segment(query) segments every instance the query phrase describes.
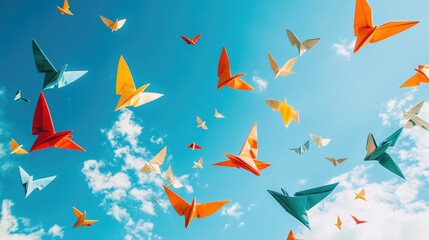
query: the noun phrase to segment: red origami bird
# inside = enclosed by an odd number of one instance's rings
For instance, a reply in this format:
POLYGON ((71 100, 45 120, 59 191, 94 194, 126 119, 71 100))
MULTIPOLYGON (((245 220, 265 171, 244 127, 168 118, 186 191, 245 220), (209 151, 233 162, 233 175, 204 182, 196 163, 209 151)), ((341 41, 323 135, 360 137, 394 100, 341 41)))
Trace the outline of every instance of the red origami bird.
POLYGON ((201 37, 201 33, 199 34, 192 39, 192 40, 184 36, 181 36, 182 39, 189 45, 194 45, 194 47, 200 38, 201 37))
POLYGON ((39 97, 33 119, 32 134, 38 136, 36 140, 30 150, 30 152, 47 148, 51 147, 85 151, 84 149, 74 142, 72 140, 71 130, 67 130, 62 132, 55 132, 54 126, 51 117, 50 111, 48 105, 46 101, 43 93, 41 93, 39 97))

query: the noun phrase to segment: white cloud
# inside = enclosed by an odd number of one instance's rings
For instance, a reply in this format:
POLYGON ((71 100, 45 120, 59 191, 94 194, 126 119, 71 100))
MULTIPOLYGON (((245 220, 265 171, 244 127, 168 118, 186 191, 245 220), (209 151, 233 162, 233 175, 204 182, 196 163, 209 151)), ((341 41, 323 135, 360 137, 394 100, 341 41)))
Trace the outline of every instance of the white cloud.
POLYGON ((166 135, 162 135, 164 136, 154 137, 156 136, 151 136, 150 141, 152 143, 153 143, 157 145, 163 145, 164 143, 164 139, 168 136, 166 135))
POLYGON ((12 206, 15 204, 10 200, 6 199, 2 201, 1 215, 0 222, 0 239, 9 240, 41 240, 44 235, 45 235, 45 231, 42 227, 38 226, 33 227, 29 227, 30 221, 24 218, 17 218, 12 215, 12 206), (24 229, 20 227, 19 221, 26 227, 24 229))
POLYGON ((237 226, 238 228, 242 228, 246 225, 245 224, 244 222, 240 222, 237 226))
POLYGON ((248 210, 249 211, 250 211, 259 204, 255 203, 251 203, 250 205, 249 203, 248 210))
POLYGON ((245 213, 241 211, 240 210, 241 207, 239 203, 235 203, 229 207, 226 207, 222 208, 221 215, 229 216, 234 218, 238 219, 245 213))
POLYGON ((268 82, 265 80, 257 76, 253 76, 252 81, 256 84, 256 88, 260 91, 266 90, 268 86, 268 82))
POLYGON ((304 179, 299 179, 298 181, 298 185, 305 185, 307 181, 307 179, 306 179, 302 178, 304 179))
POLYGON ((228 230, 230 228, 231 224, 228 223, 224 225, 224 231, 228 230))
POLYGON ((54 224, 48 231, 48 235, 51 235, 53 237, 57 237, 62 239, 64 236, 64 234, 63 227, 60 226, 56 224, 54 224))
POLYGON ((333 49, 335 49, 337 55, 344 57, 348 60, 349 60, 353 51, 354 47, 356 41, 354 40, 348 43, 346 38, 339 43, 334 43, 332 46, 333 49))
MULTIPOLYGON (((124 225, 125 232, 123 238, 127 240, 131 239, 136 240, 142 240, 161 239, 161 236, 153 232, 155 230, 155 226, 150 218, 157 215, 157 211, 162 210, 165 214, 168 210, 170 202, 165 195, 162 185, 165 184, 165 171, 160 174, 152 173, 144 173, 140 171, 145 161, 150 160, 153 154, 144 146, 141 145, 141 141, 143 130, 139 119, 134 116, 132 111, 125 109, 120 114, 110 129, 105 129, 101 130, 110 144, 111 151, 112 155, 102 156, 105 158, 113 158, 109 161, 95 160, 90 159, 84 162, 82 170, 86 178, 89 187, 93 193, 99 195, 103 198, 100 204, 106 208, 107 214, 124 225)), ((189 183, 189 175, 185 174, 186 175, 176 176, 182 183, 188 193, 193 193, 193 188, 189 183)), ((152 138, 152 142, 162 144, 163 139, 168 135, 165 135, 160 138, 152 138)), ((171 159, 171 153, 167 157, 171 159)))
MULTIPOLYGON (((427 222, 429 214, 429 206, 427 192, 429 181, 429 153, 427 137, 429 132, 417 127, 410 129, 404 129, 402 136, 390 153, 395 161, 403 171, 407 180, 405 181, 392 174, 389 179, 372 183, 369 169, 380 171, 388 171, 377 164, 358 165, 349 172, 333 178, 329 182, 342 181, 336 190, 324 201, 309 211, 309 215, 312 231, 302 229, 302 234, 305 239, 326 239, 335 240, 346 239, 350 240, 373 239, 387 239, 391 240, 414 239, 419 240, 427 239, 427 222), (359 191, 364 186, 368 201, 354 200, 354 193, 359 191), (342 231, 338 231, 332 224, 336 221, 337 216, 341 216, 343 223, 342 231), (349 215, 355 215, 360 219, 368 222, 357 226, 349 215)), ((380 115, 384 125, 402 125, 404 121, 400 111, 414 99, 412 93, 407 93, 404 99, 392 99, 383 104, 384 109, 380 115)), ((429 107, 424 105, 418 116, 424 119, 429 119, 429 107)))

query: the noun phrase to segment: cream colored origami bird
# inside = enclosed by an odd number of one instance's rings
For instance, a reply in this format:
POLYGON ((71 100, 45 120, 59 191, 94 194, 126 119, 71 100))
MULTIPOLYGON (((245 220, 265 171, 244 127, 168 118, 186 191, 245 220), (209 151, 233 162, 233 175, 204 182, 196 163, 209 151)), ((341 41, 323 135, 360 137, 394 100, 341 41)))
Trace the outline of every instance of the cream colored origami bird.
POLYGON ((200 127, 205 130, 208 130, 208 127, 206 126, 206 122, 201 120, 202 119, 197 116, 196 118, 197 124, 197 128, 200 127))
POLYGON ((153 157, 150 162, 144 161, 144 165, 142 169, 141 168, 141 172, 155 172, 159 174, 161 173, 160 169, 160 165, 163 163, 166 156, 167 148, 167 146, 165 146, 162 150, 153 157))
POLYGON ((270 64, 270 66, 274 74, 274 78, 276 78, 279 76, 285 76, 290 75, 295 73, 291 71, 293 66, 295 63, 297 59, 297 57, 290 59, 280 68, 279 67, 274 58, 268 53, 268 57, 270 64))
POLYGON ((173 185, 174 188, 179 188, 183 187, 183 186, 178 179, 174 177, 171 167, 170 165, 166 173, 166 177, 168 182, 167 186, 173 185))
POLYGON ((194 164, 192 168, 203 168, 203 158, 200 158, 196 163, 194 160, 194 164))
POLYGON ((311 134, 309 134, 313 141, 317 144, 318 148, 326 146, 330 143, 331 139, 329 138, 325 138, 325 139, 321 137, 310 133, 311 134))

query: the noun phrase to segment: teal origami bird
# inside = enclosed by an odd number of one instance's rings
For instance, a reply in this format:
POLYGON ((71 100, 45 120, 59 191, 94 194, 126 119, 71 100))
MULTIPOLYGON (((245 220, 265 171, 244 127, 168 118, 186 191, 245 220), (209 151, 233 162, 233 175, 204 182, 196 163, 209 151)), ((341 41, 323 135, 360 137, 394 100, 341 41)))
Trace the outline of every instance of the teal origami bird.
POLYGON ((366 146, 367 154, 364 160, 367 161, 378 161, 382 166, 388 170, 404 179, 405 179, 404 175, 392 158, 386 151, 389 147, 393 147, 402 132, 403 128, 400 128, 395 132, 383 141, 382 141, 378 147, 372 134, 373 133, 369 133, 366 146))
POLYGON ((327 185, 306 190, 294 193, 294 196, 290 196, 282 187, 281 189, 282 193, 276 192, 271 190, 267 190, 284 209, 290 214, 302 223, 309 229, 311 229, 308 219, 307 212, 309 210, 318 203, 330 194, 334 190, 338 183, 332 183, 334 184, 327 185))
POLYGON ((60 70, 55 69, 55 68, 40 48, 34 39, 33 39, 32 43, 33 53, 37 70, 41 73, 45 73, 45 76, 43 85, 43 89, 50 89, 56 87, 60 88, 72 83, 88 72, 86 71, 66 71, 67 64, 63 66, 60 70))
POLYGON ((309 139, 307 142, 300 146, 299 147, 290 149, 292 151, 300 155, 302 155, 307 151, 308 151, 310 146, 309 143, 309 139))

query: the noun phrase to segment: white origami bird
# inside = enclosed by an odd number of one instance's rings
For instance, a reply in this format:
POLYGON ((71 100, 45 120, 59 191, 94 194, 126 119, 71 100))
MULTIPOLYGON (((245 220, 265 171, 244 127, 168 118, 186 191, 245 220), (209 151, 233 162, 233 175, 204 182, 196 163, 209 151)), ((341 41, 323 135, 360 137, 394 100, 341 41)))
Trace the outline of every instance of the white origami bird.
POLYGON ((317 144, 318 148, 326 146, 330 143, 331 139, 329 138, 325 138, 325 139, 316 135, 312 134, 310 134, 310 136, 316 144, 317 144))
POLYGON ((53 181, 56 177, 57 176, 53 176, 45 178, 34 180, 33 181, 33 176, 30 176, 23 168, 19 167, 22 185, 24 186, 25 192, 25 198, 26 198, 30 195, 33 190, 37 188, 37 189, 41 190, 44 188, 53 181))
POLYGON ((215 112, 214 117, 219 118, 225 118, 224 115, 220 114, 215 107, 215 112))
POLYGON ((166 173, 166 177, 168 182, 167 186, 173 185, 174 188, 179 188, 183 187, 183 186, 178 179, 174 178, 174 176, 170 165, 166 173))

